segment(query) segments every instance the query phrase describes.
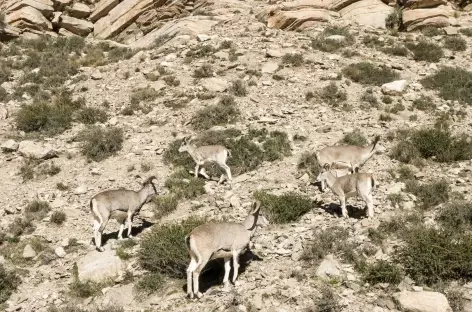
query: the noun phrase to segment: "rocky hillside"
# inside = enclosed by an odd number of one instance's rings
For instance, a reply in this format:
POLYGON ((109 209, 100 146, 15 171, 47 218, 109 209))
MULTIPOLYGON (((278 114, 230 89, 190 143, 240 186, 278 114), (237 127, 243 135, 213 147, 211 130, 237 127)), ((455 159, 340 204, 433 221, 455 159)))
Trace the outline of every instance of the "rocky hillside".
POLYGON ((400 12, 381 2, 390 29, 359 25, 345 15, 362 18, 356 9, 365 1, 340 4, 286 3, 271 5, 257 1, 228 1, 212 4, 168 3, 181 9, 159 28, 151 29, 154 23, 138 22, 147 15, 141 14, 111 31, 128 14, 114 15, 116 8, 132 1, 102 1, 97 3, 37 0, 7 2, 7 21, 26 36, 0 44, 0 175, 3 180, 0 199, 0 302, 5 311, 371 311, 472 311, 472 208, 471 203, 472 147, 472 72, 467 70, 472 63, 472 15, 464 11, 426 19, 422 13, 449 9, 453 4, 430 1, 406 5, 401 23, 400 12), (194 226, 210 220, 243 221, 255 199, 262 201, 262 212, 272 224, 255 232, 250 248, 242 257, 238 284, 222 289, 222 261, 211 262, 200 279, 204 294, 201 300, 187 300, 185 273, 189 260, 183 238, 194 226), (314 181, 320 170, 313 152, 325 146, 337 144, 369 145, 377 135, 381 138, 378 151, 360 170, 373 173, 377 186, 374 191, 375 217, 366 219, 363 201, 358 198, 347 199, 349 218, 342 218, 337 197, 331 192, 321 193, 314 181), (111 219, 104 233, 104 253, 95 250, 89 201, 98 192, 113 188, 139 189, 143 179, 155 174, 159 193, 133 220, 133 239, 117 240, 118 222, 111 219), (228 183, 217 184, 220 172, 216 166, 205 166, 210 179, 192 177, 194 165, 188 155, 177 151, 183 137, 191 135, 199 145, 220 143, 231 149, 232 189, 228 183), (25 32, 70 34, 63 18, 91 24, 87 33, 95 32, 101 19, 109 19, 106 28, 118 42, 72 36, 30 38, 25 32), (32 32, 30 23, 13 22, 11 16, 30 8, 40 12, 45 26, 32 32), (407 23, 409 9, 423 17, 407 23), (107 2, 107 13, 95 13, 107 2), (89 13, 79 18, 78 8, 89 13), (58 16, 58 25, 49 20, 58 16))

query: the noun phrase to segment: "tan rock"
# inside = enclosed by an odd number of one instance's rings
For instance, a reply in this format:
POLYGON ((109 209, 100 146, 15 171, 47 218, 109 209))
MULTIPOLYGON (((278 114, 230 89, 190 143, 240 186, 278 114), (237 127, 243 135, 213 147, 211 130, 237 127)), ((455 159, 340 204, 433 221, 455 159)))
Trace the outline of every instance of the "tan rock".
MULTIPOLYGON (((0 41, 5 41, 14 39, 19 37, 21 32, 20 29, 17 28, 10 25, 8 25, 4 28, 0 29, 0 41)), ((2 119, 1 116, 1 112, 0 114, 0 120, 2 119)))
POLYGON ((350 5, 359 1, 361 0, 333 0, 329 6, 330 11, 331 10, 338 11, 350 5))
POLYGON ((85 20, 79 19, 69 16, 61 16, 59 26, 69 31, 74 34, 81 36, 85 36, 92 32, 95 25, 90 22, 85 20))
POLYGON ((449 18, 453 13, 453 9, 449 7, 445 6, 438 6, 440 7, 425 9, 421 9, 407 10, 403 11, 403 23, 407 30, 410 31, 423 28, 427 26, 440 27, 444 27, 449 26, 449 18))
POLYGON ((96 21, 105 16, 117 5, 120 3, 120 0, 103 0, 98 3, 93 11, 90 16, 90 20, 95 23, 96 21))
POLYGON ((275 10, 267 19, 267 27, 272 28, 288 30, 304 29, 315 25, 320 22, 328 22, 332 19, 329 11, 325 9, 320 9, 302 8, 302 9, 291 11, 275 10))
POLYGON ((7 3, 4 7, 4 11, 7 13, 16 11, 24 7, 31 7, 37 10, 43 14, 47 18, 51 17, 54 10, 53 9, 53 2, 49 0, 14 0, 7 2, 7 3))
POLYGON ((97 39, 108 39, 113 37, 118 34, 134 22, 145 10, 154 0, 125 0, 119 4, 111 10, 109 14, 98 21, 95 24, 94 34, 97 39))
POLYGON ((81 19, 84 18, 88 17, 91 13, 91 9, 85 4, 81 3, 75 3, 71 6, 66 8, 66 10, 69 14, 70 16, 81 19))
POLYGON ((52 30, 52 25, 41 12, 34 8, 29 6, 25 6, 20 9, 13 12, 7 15, 6 18, 7 23, 11 25, 20 29, 27 29, 29 28, 37 30, 52 30))
POLYGON ((162 37, 168 37, 170 38, 179 35, 190 35, 195 38, 198 33, 208 33, 212 27, 219 23, 217 20, 212 19, 208 19, 208 17, 198 16, 189 16, 189 17, 173 20, 166 23, 161 27, 154 30, 144 36, 131 44, 129 45, 133 48, 146 48, 152 46, 157 38, 162 37))
POLYGON ((385 28, 385 20, 388 15, 395 9, 387 5, 380 0, 364 0, 362 1, 356 2, 340 10, 339 12, 343 19, 355 22, 358 24, 370 26, 378 28, 385 28))
POLYGON ((429 8, 438 7, 436 6, 447 4, 447 0, 407 0, 404 4, 403 9, 405 10, 410 9, 425 8, 429 8))
POLYGON ((393 295, 394 298, 398 303, 400 307, 403 311, 416 312, 452 312, 447 299, 443 294, 437 292, 421 291, 423 292, 403 291, 393 295))

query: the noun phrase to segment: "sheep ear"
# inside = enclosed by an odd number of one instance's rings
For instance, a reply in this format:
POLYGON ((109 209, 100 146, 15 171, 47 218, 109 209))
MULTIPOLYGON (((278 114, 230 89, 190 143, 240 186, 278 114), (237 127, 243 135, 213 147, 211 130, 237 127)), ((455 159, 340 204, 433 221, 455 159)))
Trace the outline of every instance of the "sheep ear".
POLYGON ((330 170, 331 165, 327 163, 323 165, 323 169, 327 171, 330 170))

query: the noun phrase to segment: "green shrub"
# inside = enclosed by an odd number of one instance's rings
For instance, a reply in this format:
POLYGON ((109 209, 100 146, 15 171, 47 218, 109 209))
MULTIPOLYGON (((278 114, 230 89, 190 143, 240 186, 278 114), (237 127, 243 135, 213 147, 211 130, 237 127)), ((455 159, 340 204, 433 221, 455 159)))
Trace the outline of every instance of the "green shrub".
POLYGON ((77 120, 85 124, 93 124, 98 122, 102 123, 106 122, 108 118, 106 113, 103 109, 88 107, 84 107, 77 112, 77 120))
POLYGON ((0 86, 0 102, 6 102, 8 98, 8 94, 6 90, 4 90, 6 89, 0 86))
POLYGON ((313 177, 311 178, 316 178, 320 172, 321 167, 320 166, 316 157, 316 156, 315 152, 304 152, 301 156, 298 162, 297 169, 303 172, 307 172, 309 176, 313 177))
POLYGON ((466 40, 458 36, 449 36, 444 39, 444 47, 447 49, 458 52, 467 50, 467 44, 466 40))
POLYGON ((3 264, 0 264, 0 304, 2 304, 7 301, 12 294, 12 293, 16 291, 17 287, 20 285, 21 281, 19 277, 15 272, 7 270, 4 268, 3 264))
POLYGON ((406 141, 400 141, 393 147, 390 155, 392 158, 404 163, 412 163, 422 157, 415 145, 410 142, 406 141))
POLYGON ((165 187, 178 198, 192 199, 196 197, 205 193, 204 185, 204 181, 195 177, 184 170, 179 171, 175 172, 165 181, 165 187))
POLYGON ((279 195, 270 194, 264 191, 258 191, 253 194, 255 198, 261 201, 261 205, 264 209, 264 213, 268 218, 270 222, 277 223, 288 223, 296 221, 314 207, 314 205, 310 198, 293 192, 288 193, 278 196, 279 195))
POLYGON ((218 104, 205 107, 196 113, 191 122, 193 127, 198 130, 206 130, 214 126, 219 125, 223 125, 233 123, 240 117, 241 113, 238 107, 234 102, 229 104, 225 103, 226 99, 222 99, 218 104))
POLYGON ((435 109, 436 107, 437 106, 433 103, 433 99, 431 97, 422 95, 419 98, 413 101, 412 107, 419 110, 426 111, 431 111, 435 109))
POLYGON ((104 128, 96 126, 90 126, 78 134, 78 140, 82 141, 81 152, 88 160, 101 161, 115 154, 122 149, 123 140, 123 129, 111 126, 104 128))
POLYGON ((176 87, 180 85, 180 80, 174 75, 167 75, 162 78, 167 85, 176 87))
POLYGON ((358 63, 354 63, 349 65, 343 69, 343 74, 355 82, 365 85, 375 85, 379 86, 386 83, 396 80, 400 77, 398 73, 388 68, 384 67, 381 68, 371 63, 367 62, 362 62, 358 63))
POLYGON ((242 97, 246 96, 248 93, 246 82, 240 79, 233 81, 231 87, 230 85, 230 90, 235 96, 242 97))
POLYGON ((19 237, 23 234, 28 234, 32 233, 35 229, 31 221, 31 219, 21 218, 15 218, 11 224, 10 223, 8 231, 15 237, 19 237))
POLYGON ((195 69, 194 73, 194 77, 197 78, 203 78, 212 77, 213 75, 213 69, 210 64, 206 63, 199 68, 195 69))
POLYGON ((444 58, 444 53, 441 47, 434 43, 422 40, 417 43, 418 44, 410 43, 405 44, 409 50, 413 52, 413 56, 415 60, 419 61, 434 62, 438 62, 443 56, 444 58))
POLYGON ((287 53, 283 55, 282 59, 282 63, 296 67, 300 67, 304 62, 303 55, 300 53, 287 53))
POLYGON ((325 286, 320 289, 321 294, 321 297, 317 300, 315 304, 315 309, 312 311, 320 312, 339 312, 343 311, 343 308, 339 303, 335 293, 329 287, 329 286, 325 286))
POLYGON ((135 286, 136 290, 139 292, 145 293, 146 295, 150 295, 158 290, 163 286, 165 281, 163 277, 160 273, 149 273, 145 275, 139 280, 138 281, 135 286))
POLYGON ((156 218, 160 218, 171 213, 172 212, 176 210, 178 203, 178 198, 171 194, 170 195, 166 195, 158 196, 154 197, 153 201, 154 207, 153 206, 154 215, 156 218))
POLYGON ((394 254, 394 260, 402 266, 407 274, 418 284, 425 284, 429 286, 454 280, 459 280, 468 281, 472 280, 472 237, 462 232, 450 231, 438 231, 432 228, 428 228, 424 226, 417 226, 410 229, 404 233, 403 238, 405 242, 394 254))
POLYGON ((424 36, 430 37, 434 37, 444 35, 445 33, 443 29, 432 26, 430 26, 423 28, 421 31, 424 36))
POLYGON ((472 28, 463 28, 459 30, 460 33, 468 37, 472 37, 472 28))
POLYGON ((344 91, 339 89, 335 82, 331 82, 330 84, 322 88, 320 92, 318 94, 320 98, 321 99, 327 102, 328 104, 336 107, 347 100, 347 93, 344 91))
POLYGON ((338 27, 329 27, 324 29, 322 33, 321 33, 312 41, 312 45, 313 49, 319 50, 325 52, 334 52, 342 48, 353 45, 355 43, 355 39, 353 35, 349 31, 347 27, 338 27), (345 36, 344 40, 328 39, 329 37, 335 35, 345 36))
POLYGON ((450 196, 450 188, 449 184, 446 180, 442 179, 441 180, 429 183, 420 184, 414 180, 407 181, 406 186, 406 190, 411 193, 414 194, 421 203, 421 209, 427 209, 448 201, 450 196))
POLYGON ((439 214, 438 219, 442 226, 452 231, 456 231, 460 232, 472 228, 472 204, 469 202, 462 201, 458 202, 454 202, 450 204, 444 206, 441 210, 439 214))
POLYGON ((50 221, 55 224, 60 225, 62 225, 66 220, 66 214, 62 211, 56 211, 52 213, 50 221))
POLYGON ((472 72, 471 72, 459 67, 443 67, 434 74, 421 80, 423 86, 428 89, 435 90, 439 90, 439 95, 446 100, 457 101, 471 105, 472 105, 472 72))
POLYGON ((151 102, 155 100, 159 95, 159 92, 157 91, 153 88, 149 87, 144 87, 146 88, 140 88, 133 90, 131 95, 130 97, 130 101, 131 105, 136 107, 137 106, 142 102, 151 102))
POLYGON ((385 25, 387 29, 393 30, 397 30, 401 29, 403 25, 402 10, 399 8, 394 8, 396 9, 385 18, 385 25))
POLYGON ((27 219, 34 220, 41 220, 45 218, 47 214, 51 209, 51 208, 48 202, 45 201, 35 200, 28 203, 24 210, 24 213, 27 219))
POLYGON ((387 54, 397 56, 408 56, 409 52, 409 51, 405 46, 396 44, 395 45, 381 48, 381 51, 387 54))
POLYGON ((348 230, 340 227, 335 227, 327 229, 318 231, 313 235, 314 239, 312 243, 305 248, 303 254, 302 258, 304 261, 313 262, 315 265, 321 262, 323 258, 329 254, 340 252, 345 256, 344 253, 348 248, 353 249, 351 245, 347 241, 350 235, 348 230))
POLYGON ((27 132, 41 131, 52 135, 59 134, 70 128, 73 120, 73 113, 78 109, 84 105, 83 99, 73 101, 69 92, 61 91, 58 95, 54 97, 52 104, 42 101, 37 101, 32 104, 28 105, 23 104, 15 117, 15 122, 18 129, 27 132))
POLYGON ((380 260, 372 264, 367 264, 361 273, 364 281, 369 283, 373 285, 381 283, 387 283, 395 285, 399 284, 403 278, 403 274, 400 268, 396 265, 390 262, 384 260, 380 260))
POLYGON ((289 142, 288 135, 284 132, 276 131, 272 131, 266 138, 263 143, 264 157, 265 160, 270 161, 280 160, 287 156, 291 156, 291 147, 289 142))
POLYGON ((353 132, 346 133, 341 142, 348 145, 364 146, 368 143, 366 138, 365 137, 360 131, 361 130, 357 128, 352 131, 353 132))
POLYGON ((369 88, 365 90, 360 99, 362 101, 369 104, 367 107, 368 109, 372 107, 378 107, 378 101, 373 92, 372 88, 369 88))
POLYGON ((186 272, 190 259, 186 245, 185 238, 194 228, 206 222, 206 219, 191 217, 179 223, 175 223, 159 225, 155 225, 151 230, 143 236, 138 254, 138 262, 142 268, 153 273, 158 273, 171 278, 182 278, 186 277, 186 272))

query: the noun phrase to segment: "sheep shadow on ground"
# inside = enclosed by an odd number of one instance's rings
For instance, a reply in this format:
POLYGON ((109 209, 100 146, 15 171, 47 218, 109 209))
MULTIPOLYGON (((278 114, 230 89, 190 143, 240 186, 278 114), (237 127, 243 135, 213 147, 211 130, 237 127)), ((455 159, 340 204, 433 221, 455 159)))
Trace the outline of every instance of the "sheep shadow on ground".
MULTIPOLYGON (((141 219, 142 220, 141 224, 137 226, 133 226, 131 230, 131 235, 136 236, 140 234, 146 229, 154 225, 154 223, 141 219)), ((102 235, 102 247, 106 244, 108 240, 113 239, 117 239, 119 230, 114 232, 104 233, 102 235)), ((127 237, 128 230, 126 224, 123 233, 123 238, 126 239, 127 237)), ((95 244, 94 238, 92 238, 92 243, 95 244)), ((93 237, 93 232, 92 235, 93 237)))
MULTIPOLYGON (((224 269, 224 264, 223 259, 216 259, 208 262, 200 275, 199 280, 199 291, 208 295, 213 295, 219 293, 222 289, 218 287, 223 287, 224 269), (214 289, 210 290, 211 287, 215 287, 214 289), (209 290, 211 292, 206 293, 209 290)), ((237 281, 240 277, 242 273, 243 274, 251 261, 262 261, 263 259, 251 251, 248 247, 245 252, 241 254, 238 261, 240 266, 238 272, 237 281)), ((232 279, 233 273, 233 263, 231 259, 231 268, 229 278, 230 284, 232 279)), ((183 285, 183 291, 187 292, 187 285, 183 285)))
MULTIPOLYGON (((357 207, 347 204, 346 205, 346 210, 347 208, 349 218, 360 219, 366 217, 367 209, 364 207, 357 207)), ((331 203, 327 204, 321 205, 321 209, 322 209, 326 212, 332 215, 335 215, 339 217, 342 217, 342 210, 340 204, 334 203, 331 203)))

